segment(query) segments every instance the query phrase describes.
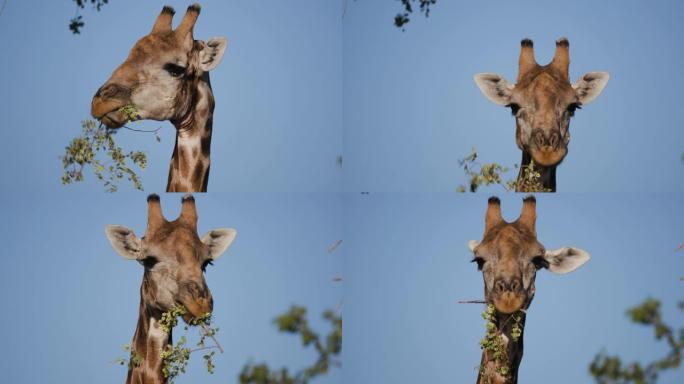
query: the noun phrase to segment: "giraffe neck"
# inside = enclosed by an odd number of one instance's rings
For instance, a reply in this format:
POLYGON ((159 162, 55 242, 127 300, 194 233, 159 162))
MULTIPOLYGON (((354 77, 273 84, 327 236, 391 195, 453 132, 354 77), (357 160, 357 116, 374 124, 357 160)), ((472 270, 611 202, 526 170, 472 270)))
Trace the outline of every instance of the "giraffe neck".
MULTIPOLYGON (((542 166, 535 163, 534 170, 540 173, 542 186, 551 192, 556 192, 556 171, 557 165, 551 166, 542 166)), ((525 167, 529 166, 532 159, 531 155, 527 151, 523 150, 521 164, 516 183, 516 192, 528 192, 522 188, 522 184, 525 167)))
POLYGON ((137 326, 131 345, 131 359, 133 359, 133 354, 142 358, 142 363, 138 365, 130 364, 127 375, 126 384, 166 384, 167 380, 162 371, 162 361, 160 355, 161 350, 171 343, 172 335, 164 333, 158 323, 161 313, 157 310, 155 310, 145 304, 141 295, 139 315, 137 326))
POLYGON ((523 355, 523 343, 525 320, 525 313, 519 312, 513 315, 501 314, 497 312, 496 317, 496 322, 502 333, 508 356, 507 377, 501 376, 501 366, 487 349, 483 350, 479 373, 476 384, 518 384, 518 371, 523 355), (516 341, 512 336, 512 332, 514 321, 512 316, 520 316, 521 320, 519 326, 521 333, 516 341))
POLYGON ((167 192, 206 192, 208 181, 210 165, 210 149, 213 120, 214 100, 208 73, 205 73, 197 82, 193 95, 189 111, 185 117, 172 121, 176 129, 176 140, 170 166, 167 187, 167 192))

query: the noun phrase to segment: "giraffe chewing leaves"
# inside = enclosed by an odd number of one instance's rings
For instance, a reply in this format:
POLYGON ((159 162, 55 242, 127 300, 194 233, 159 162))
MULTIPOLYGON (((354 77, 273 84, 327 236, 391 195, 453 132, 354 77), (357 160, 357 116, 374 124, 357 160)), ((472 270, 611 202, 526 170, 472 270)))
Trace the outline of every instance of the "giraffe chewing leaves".
POLYGON ((130 105, 125 105, 116 110, 120 113, 125 117, 127 121, 135 121, 140 119, 140 116, 136 107, 132 105, 128 104, 130 105))

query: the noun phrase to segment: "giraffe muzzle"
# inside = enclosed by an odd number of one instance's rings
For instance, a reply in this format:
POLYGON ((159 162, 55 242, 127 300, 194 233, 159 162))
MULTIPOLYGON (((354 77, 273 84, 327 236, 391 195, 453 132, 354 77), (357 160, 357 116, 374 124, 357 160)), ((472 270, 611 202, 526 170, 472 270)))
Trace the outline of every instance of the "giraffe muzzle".
POLYGON ((97 91, 91 102, 91 113, 93 117, 99 120, 109 128, 118 128, 124 125, 128 118, 118 111, 123 106, 130 104, 129 100, 131 92, 128 88, 115 84, 110 83, 103 86, 97 91))
POLYGON ((559 132, 554 131, 547 134, 541 129, 536 129, 532 135, 531 142, 529 146, 529 152, 533 159, 538 165, 545 166, 553 166, 558 164, 563 160, 567 153, 567 147, 561 142, 561 138, 559 132))
POLYGON ((502 313, 508 314, 513 313, 522 307, 525 301, 525 297, 520 279, 514 278, 509 280, 501 279, 496 280, 493 288, 492 302, 497 310, 502 313))
POLYGON ((213 299, 211 294, 205 284, 199 284, 195 282, 189 282, 182 284, 180 293, 179 294, 179 301, 187 310, 186 314, 183 317, 184 321, 189 324, 195 319, 202 317, 213 311, 213 299))

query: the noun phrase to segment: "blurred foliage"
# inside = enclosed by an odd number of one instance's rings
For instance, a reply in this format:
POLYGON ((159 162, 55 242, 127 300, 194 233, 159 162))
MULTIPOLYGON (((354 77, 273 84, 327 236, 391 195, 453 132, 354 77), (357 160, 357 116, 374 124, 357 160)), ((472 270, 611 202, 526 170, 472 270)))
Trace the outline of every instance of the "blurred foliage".
POLYGON ((419 12, 424 14, 428 18, 431 10, 430 6, 436 4, 437 0, 399 0, 403 7, 403 11, 397 14, 394 19, 394 25, 398 28, 405 32, 405 25, 410 22, 410 16, 414 11, 414 4, 418 3, 419 8, 419 12))
POLYGON ((323 311, 323 318, 331 323, 332 329, 328 335, 323 339, 309 327, 306 317, 307 308, 294 305, 286 312, 273 320, 279 331, 300 336, 302 344, 305 348, 313 345, 319 357, 314 364, 292 375, 286 367, 278 370, 271 369, 266 363, 256 364, 249 363, 244 366, 239 378, 241 384, 305 384, 315 377, 326 374, 331 366, 340 366, 340 362, 336 358, 341 353, 342 343, 342 318, 331 310, 323 311))
MULTIPOLYGON (((477 161, 478 157, 477 149, 473 148, 470 154, 464 158, 459 160, 459 164, 463 169, 466 176, 469 180, 467 188, 464 184, 457 187, 457 192, 464 193, 467 191, 475 193, 481 186, 500 185, 507 191, 514 191, 517 185, 521 186, 521 192, 550 192, 551 190, 544 187, 541 178, 541 174, 535 167, 534 161, 523 167, 520 180, 512 179, 504 180, 504 174, 508 172, 511 168, 495 163, 481 163, 477 161)), ((515 164, 514 168, 519 168, 515 164)))
MULTIPOLYGON (((83 120, 82 125, 82 131, 81 135, 73 139, 65 149, 65 154, 61 158, 64 170, 61 180, 64 185, 84 181, 84 170, 85 166, 91 166, 97 178, 104 183, 105 190, 109 192, 115 192, 119 189, 117 184, 125 177, 132 183, 135 189, 142 190, 143 188, 140 178, 132 168, 129 162, 143 170, 147 165, 147 158, 145 153, 141 151, 130 151, 126 153, 115 143, 114 138, 117 130, 108 128, 93 120, 83 120)), ((161 140, 157 135, 157 141, 161 140)))
POLYGON ((80 34, 81 28, 83 28, 85 24, 82 15, 80 15, 80 10, 84 9, 86 5, 91 4, 93 8, 99 12, 104 5, 108 3, 109 0, 73 0, 76 4, 76 15, 70 20, 69 27, 70 31, 74 34, 80 34))
MULTIPOLYGON (((652 384, 656 383, 660 372, 679 368, 682 361, 682 351, 684 347, 684 326, 677 331, 663 322, 661 310, 661 302, 656 299, 649 298, 642 303, 628 310, 627 315, 632 322, 653 328, 656 341, 665 340, 669 351, 663 358, 646 363, 634 362, 626 364, 617 356, 610 356, 602 352, 597 355, 591 363, 589 370, 596 383, 601 384, 652 384)), ((680 309, 684 310, 684 301, 678 304, 680 309)))

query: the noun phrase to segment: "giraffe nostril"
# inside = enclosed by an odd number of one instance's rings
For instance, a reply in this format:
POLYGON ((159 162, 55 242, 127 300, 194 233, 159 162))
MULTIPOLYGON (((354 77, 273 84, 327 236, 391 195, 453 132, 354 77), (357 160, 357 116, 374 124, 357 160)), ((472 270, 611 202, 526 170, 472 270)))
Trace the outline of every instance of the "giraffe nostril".
POLYGON ((504 283, 500 280, 497 280, 495 284, 495 291, 500 294, 504 292, 505 292, 506 288, 504 283))
POLYGON ((560 140, 559 139, 559 135, 557 132, 553 132, 550 137, 549 140, 549 145, 553 148, 557 148, 558 145, 560 140))
POLYGON ((516 279, 510 283, 510 290, 514 292, 518 291, 520 288, 520 284, 518 280, 516 279))
POLYGON ((99 97, 104 99, 123 98, 129 97, 131 93, 130 89, 126 87, 113 83, 109 83, 111 84, 106 84, 99 89, 96 93, 95 97, 99 97))
POLYGON ((542 131, 541 130, 537 130, 534 135, 534 141, 537 147, 541 148, 542 147, 545 145, 545 137, 542 131))

